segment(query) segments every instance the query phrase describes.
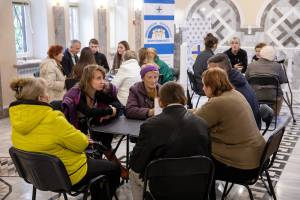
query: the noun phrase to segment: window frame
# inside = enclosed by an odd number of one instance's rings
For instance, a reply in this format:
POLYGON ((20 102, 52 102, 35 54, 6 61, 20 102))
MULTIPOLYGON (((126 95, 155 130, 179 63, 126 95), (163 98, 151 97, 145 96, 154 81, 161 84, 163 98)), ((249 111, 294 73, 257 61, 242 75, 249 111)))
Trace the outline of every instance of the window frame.
POLYGON ((79 8, 80 10, 79 4, 75 3, 70 3, 69 6, 69 33, 70 40, 76 39, 79 40, 80 36, 80 12, 79 8), (76 8, 77 10, 77 37, 73 37, 75 36, 74 31, 74 27, 71 26, 72 22, 71 24, 71 10, 72 8, 76 8))
MULTIPOLYGON (((22 31, 25 36, 24 42, 26 47, 24 48, 27 49, 23 52, 17 52, 17 48, 16 51, 16 55, 17 59, 23 58, 27 58, 32 57, 33 53, 32 29, 31 10, 31 8, 30 1, 28 1, 24 0, 24 1, 19 0, 15 0, 12 2, 13 16, 13 21, 15 20, 14 13, 14 6, 17 5, 25 6, 24 13, 22 17, 23 24, 24 22, 25 24, 24 29, 22 29, 22 31)), ((15 29, 14 25, 13 25, 15 37, 15 44, 16 42, 16 36, 15 29)))

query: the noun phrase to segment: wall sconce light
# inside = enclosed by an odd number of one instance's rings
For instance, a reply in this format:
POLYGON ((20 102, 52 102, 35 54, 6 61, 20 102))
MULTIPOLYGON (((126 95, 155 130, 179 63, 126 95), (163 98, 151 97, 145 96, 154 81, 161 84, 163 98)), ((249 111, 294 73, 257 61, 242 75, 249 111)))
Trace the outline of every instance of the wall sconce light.
POLYGON ((51 0, 53 6, 58 6, 58 7, 63 5, 63 0, 51 0))
POLYGON ((96 0, 96 2, 97 8, 102 9, 107 9, 108 5, 108 1, 106 0, 96 0))
POLYGON ((134 0, 134 10, 137 11, 141 11, 143 6, 143 0, 134 0))

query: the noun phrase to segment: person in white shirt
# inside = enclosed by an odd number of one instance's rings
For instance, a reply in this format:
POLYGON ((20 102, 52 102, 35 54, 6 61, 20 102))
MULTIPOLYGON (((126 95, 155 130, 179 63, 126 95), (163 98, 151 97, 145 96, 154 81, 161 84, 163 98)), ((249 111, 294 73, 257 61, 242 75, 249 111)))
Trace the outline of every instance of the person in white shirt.
POLYGON ((120 101, 123 105, 126 105, 129 93, 129 89, 134 83, 139 82, 141 81, 140 74, 140 67, 137 60, 137 56, 135 52, 131 50, 127 50, 124 54, 123 59, 123 61, 118 71, 118 72, 114 78, 111 83, 116 86, 117 90, 118 88, 117 96, 120 101))

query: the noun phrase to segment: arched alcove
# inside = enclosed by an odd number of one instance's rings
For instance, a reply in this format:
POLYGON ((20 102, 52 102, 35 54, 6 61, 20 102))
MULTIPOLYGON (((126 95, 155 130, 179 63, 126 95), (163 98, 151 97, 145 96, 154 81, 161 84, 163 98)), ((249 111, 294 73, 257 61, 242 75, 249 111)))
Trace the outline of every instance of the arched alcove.
MULTIPOLYGON (((201 20, 209 20, 210 22, 208 25, 211 30, 211 32, 215 34, 220 40, 220 46, 227 42, 229 38, 233 36, 236 32, 240 31, 241 23, 241 17, 237 7, 231 0, 198 0, 191 6, 186 19, 188 25, 185 29, 189 29, 189 27, 194 27, 194 30, 198 31, 197 26, 201 20), (198 21, 194 19, 200 20, 198 21)), ((187 36, 196 38, 192 30, 187 36)))
POLYGON ((300 0, 286 0, 282 1, 276 0, 272 0, 265 8, 262 14, 260 24, 264 31, 266 35, 266 39, 270 42, 272 42, 275 46, 283 48, 300 48, 300 0))

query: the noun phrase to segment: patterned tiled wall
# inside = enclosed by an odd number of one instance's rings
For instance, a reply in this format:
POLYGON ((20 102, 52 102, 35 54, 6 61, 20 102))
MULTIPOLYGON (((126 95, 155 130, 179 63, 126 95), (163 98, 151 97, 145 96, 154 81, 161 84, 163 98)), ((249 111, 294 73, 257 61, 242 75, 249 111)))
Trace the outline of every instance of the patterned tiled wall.
MULTIPOLYGON (((198 0, 191 7, 188 13, 185 25, 180 27, 182 39, 187 45, 187 54, 195 50, 195 46, 194 42, 196 41, 200 44, 205 35, 204 33, 208 30, 219 38, 219 45, 216 52, 222 52, 229 47, 229 39, 234 36, 240 37, 242 48, 248 51, 249 61, 254 54, 254 46, 260 42, 265 42, 274 46, 278 49, 277 56, 280 59, 286 59, 287 73, 294 91, 300 97, 300 84, 299 80, 300 72, 300 62, 299 58, 300 48, 300 0, 273 0, 265 7, 259 22, 259 27, 249 29, 246 27, 241 27, 241 14, 235 4, 230 0, 198 0), (211 23, 204 24, 208 19, 211 23)), ((191 67, 193 63, 192 55, 187 57, 187 68, 191 67)))
MULTIPOLYGON (((198 0, 191 8, 186 20, 188 24, 192 17, 200 21, 206 18, 210 18, 211 22, 210 27, 215 34, 220 40, 219 46, 228 45, 228 42, 231 37, 235 35, 241 38, 242 46, 248 46, 253 47, 257 43, 263 41, 273 44, 277 47, 286 48, 292 47, 293 48, 300 48, 300 0, 272 0, 266 7, 261 17, 260 27, 249 30, 247 27, 241 27, 241 23, 240 14, 235 4, 230 0, 198 0)), ((182 40, 186 41, 186 37, 182 40)))

